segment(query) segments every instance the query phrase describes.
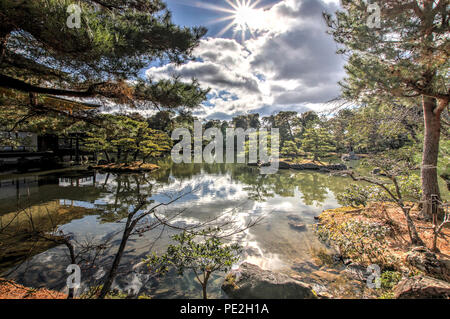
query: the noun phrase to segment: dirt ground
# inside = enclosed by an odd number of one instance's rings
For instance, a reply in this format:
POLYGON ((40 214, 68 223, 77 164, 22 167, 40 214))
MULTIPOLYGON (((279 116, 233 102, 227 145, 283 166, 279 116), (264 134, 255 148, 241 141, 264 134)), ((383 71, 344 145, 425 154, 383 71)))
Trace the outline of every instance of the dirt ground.
POLYGON ((22 285, 18 284, 13 281, 0 278, 0 299, 67 299, 67 295, 63 293, 56 291, 49 290, 44 288, 38 289, 26 287, 22 285))
MULTIPOLYGON (((365 208, 357 209, 350 207, 340 208, 333 210, 324 211, 321 216, 321 221, 333 220, 335 222, 343 221, 351 219, 380 223, 389 226, 393 231, 386 237, 386 241, 391 251, 399 255, 405 255, 411 248, 405 216, 399 207, 391 203, 374 203, 365 208)), ((428 248, 432 249, 433 234, 432 223, 417 218, 419 212, 416 206, 411 210, 410 215, 414 222, 419 235, 428 248)), ((446 224, 442 230, 437 242, 437 248, 441 251, 435 255, 440 259, 450 259, 450 224, 446 224)))

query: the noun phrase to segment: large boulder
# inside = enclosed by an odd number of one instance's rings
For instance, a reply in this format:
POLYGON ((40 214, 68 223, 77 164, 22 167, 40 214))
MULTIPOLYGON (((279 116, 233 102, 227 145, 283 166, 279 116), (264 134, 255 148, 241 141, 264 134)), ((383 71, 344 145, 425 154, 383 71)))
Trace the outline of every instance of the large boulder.
POLYGON ((394 290, 394 294, 395 298, 402 299, 450 299, 450 283, 437 279, 428 276, 420 275, 409 278, 404 279, 398 283, 394 290))
POLYGON ((435 254, 425 247, 416 247, 406 254, 406 261, 411 265, 415 267, 429 275, 435 277, 448 281, 450 281, 450 270, 448 267, 448 263, 439 260, 435 254))
POLYGON ((300 281, 294 279, 286 275, 262 269, 256 265, 244 262, 246 263, 241 264, 238 270, 228 274, 222 286, 222 290, 231 298, 238 299, 313 299, 318 298, 310 286, 300 281))

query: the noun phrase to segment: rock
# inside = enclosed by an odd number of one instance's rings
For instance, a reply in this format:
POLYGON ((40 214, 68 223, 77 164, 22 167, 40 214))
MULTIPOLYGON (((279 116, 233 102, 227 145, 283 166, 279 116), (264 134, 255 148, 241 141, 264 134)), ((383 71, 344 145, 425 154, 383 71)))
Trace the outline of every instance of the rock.
POLYGON ((294 229, 294 230, 301 231, 305 231, 307 229, 305 224, 303 223, 296 222, 292 221, 289 221, 288 223, 290 227, 294 229))
POLYGON ((342 255, 338 254, 333 254, 332 257, 334 262, 341 262, 342 260, 342 255))
POLYGON ((409 278, 406 278, 399 282, 394 289, 394 294, 395 298, 402 299, 450 299, 450 283, 437 279, 428 276, 420 275, 409 278))
POLYGON ((290 169, 291 167, 292 166, 288 163, 284 161, 279 161, 279 168, 282 169, 290 169))
POLYGON ((245 253, 250 256, 261 256, 261 252, 257 248, 250 246, 245 248, 245 253))
POLYGON ((313 284, 312 287, 312 288, 318 297, 322 299, 331 299, 335 297, 328 291, 328 289, 323 285, 317 284, 313 284))
POLYGON ((230 298, 239 299, 313 299, 317 298, 310 286, 300 281, 294 279, 286 275, 262 269, 255 265, 244 262, 237 271, 229 274, 222 285, 222 289, 230 298))
POLYGON ((293 163, 289 163, 281 159, 278 163, 278 167, 281 169, 305 170, 315 170, 317 171, 328 172, 336 170, 347 170, 347 166, 343 164, 331 164, 327 165, 316 162, 293 163))
POLYGON ((379 175, 381 173, 381 169, 379 168, 374 168, 371 173, 373 175, 379 175))
POLYGON ((308 273, 319 269, 320 267, 317 265, 311 262, 307 261, 302 261, 304 262, 297 263, 292 266, 291 269, 299 273, 308 273))
POLYGON ((289 219, 291 221, 297 222, 301 222, 302 220, 302 218, 297 215, 293 214, 289 214, 288 216, 287 214, 287 219, 289 219))
POLYGON ((450 281, 450 270, 448 267, 448 263, 440 261, 435 254, 425 247, 416 247, 406 254, 406 261, 411 265, 421 270, 430 276, 439 278, 445 280, 450 281))
POLYGON ((356 263, 352 263, 348 264, 343 272, 345 274, 350 277, 360 281, 366 281, 369 274, 367 272, 367 268, 363 266, 356 263))
POLYGON ((339 171, 340 170, 347 170, 347 166, 343 164, 330 164, 332 165, 327 165, 326 168, 327 170, 331 170, 331 171, 335 170, 339 171))
POLYGON ((358 160, 361 158, 353 152, 348 153, 350 154, 344 154, 341 156, 341 160, 344 161, 358 160))
POLYGON ((344 265, 346 265, 346 266, 352 263, 352 260, 348 258, 344 258, 343 261, 344 265))
POLYGON ((339 275, 331 272, 329 271, 320 270, 313 272, 311 275, 323 282, 332 282, 336 281, 339 277, 339 275))

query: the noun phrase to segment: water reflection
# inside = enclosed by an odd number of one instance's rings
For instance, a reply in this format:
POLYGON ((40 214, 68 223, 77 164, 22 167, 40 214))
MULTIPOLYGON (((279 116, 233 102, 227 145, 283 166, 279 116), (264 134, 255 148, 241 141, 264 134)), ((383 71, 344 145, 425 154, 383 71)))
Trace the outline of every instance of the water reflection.
MULTIPOLYGON (((109 241, 111 247, 98 257, 97 276, 106 270, 119 243, 123 225, 119 222, 124 219, 138 198, 146 197, 148 207, 154 203, 167 202, 168 196, 195 190, 159 213, 166 214, 183 211, 174 221, 180 225, 193 225, 215 218, 226 220, 234 217, 236 223, 243 225, 256 216, 265 216, 264 222, 242 233, 236 239, 245 247, 243 259, 267 269, 287 271, 297 264, 312 259, 309 254, 311 247, 319 245, 310 228, 301 232, 291 228, 288 223, 292 216, 308 225, 314 224, 314 216, 324 209, 337 207, 336 194, 342 191, 350 183, 349 179, 316 172, 283 170, 273 175, 261 175, 257 168, 239 164, 174 164, 167 158, 156 163, 162 168, 150 174, 114 174, 69 170, 57 173, 24 176, 0 180, 0 219, 3 225, 21 208, 28 207, 38 216, 38 206, 52 212, 53 216, 65 216, 53 219, 65 233, 71 233, 76 240, 109 241)), ((199 290, 191 275, 187 275, 181 280, 174 275, 163 279, 151 279, 133 271, 132 267, 151 251, 163 252, 167 246, 173 230, 156 229, 129 240, 116 283, 119 287, 145 291, 158 297, 198 297, 199 290)), ((14 278, 27 285, 63 289, 65 282, 65 267, 69 264, 64 246, 42 248, 14 273, 14 278)), ((211 297, 220 297, 221 276, 216 276, 211 283, 211 297)))

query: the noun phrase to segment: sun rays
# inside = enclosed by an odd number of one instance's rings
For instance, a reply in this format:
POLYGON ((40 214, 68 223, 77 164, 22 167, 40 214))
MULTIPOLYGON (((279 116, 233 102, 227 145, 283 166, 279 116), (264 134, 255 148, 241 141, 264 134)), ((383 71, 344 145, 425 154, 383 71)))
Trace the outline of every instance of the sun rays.
POLYGON ((264 7, 260 8, 255 8, 262 0, 251 1, 253 0, 224 0, 228 7, 222 7, 217 5, 201 2, 194 2, 193 5, 197 7, 218 12, 223 12, 229 15, 209 21, 211 24, 224 22, 228 22, 218 33, 216 36, 219 37, 223 35, 231 29, 235 38, 240 38, 243 43, 247 36, 253 36, 255 32, 264 28, 265 20, 264 7))

